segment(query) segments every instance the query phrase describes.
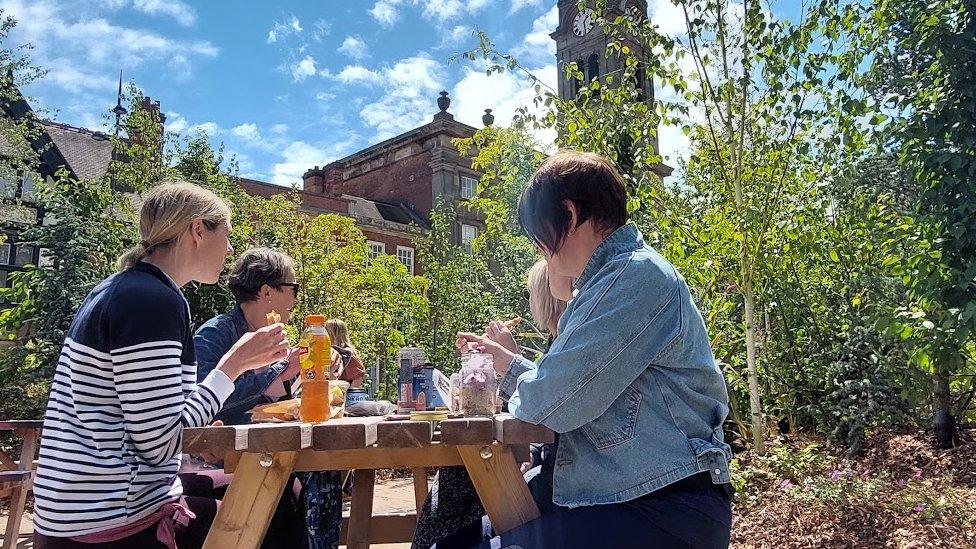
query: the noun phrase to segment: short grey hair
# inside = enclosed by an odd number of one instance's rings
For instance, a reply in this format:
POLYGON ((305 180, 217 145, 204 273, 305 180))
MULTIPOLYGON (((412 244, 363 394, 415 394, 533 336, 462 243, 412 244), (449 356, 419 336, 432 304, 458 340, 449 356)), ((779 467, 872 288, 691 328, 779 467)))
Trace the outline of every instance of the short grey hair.
POLYGON ((278 286, 284 282, 288 273, 295 273, 295 261, 288 255, 273 249, 264 247, 248 249, 235 262, 228 276, 228 285, 238 303, 253 301, 258 298, 261 289, 263 285, 278 286))

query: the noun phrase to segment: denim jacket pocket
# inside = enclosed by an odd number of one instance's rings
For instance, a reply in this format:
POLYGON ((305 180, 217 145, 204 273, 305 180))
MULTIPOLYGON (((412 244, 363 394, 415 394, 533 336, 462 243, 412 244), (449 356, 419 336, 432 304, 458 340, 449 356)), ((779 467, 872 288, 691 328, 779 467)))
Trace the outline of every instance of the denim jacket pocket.
POLYGON ((603 415, 581 427, 583 433, 590 442, 599 449, 605 449, 630 440, 635 436, 636 425, 642 400, 642 396, 636 388, 629 386, 617 399, 603 415))

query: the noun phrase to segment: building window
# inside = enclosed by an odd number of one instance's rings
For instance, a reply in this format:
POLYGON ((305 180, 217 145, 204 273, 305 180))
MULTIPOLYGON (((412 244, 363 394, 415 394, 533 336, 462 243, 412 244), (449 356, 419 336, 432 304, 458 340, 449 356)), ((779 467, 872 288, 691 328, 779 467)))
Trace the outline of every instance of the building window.
POLYGON ((594 53, 589 56, 587 66, 587 80, 590 81, 599 78, 600 74, 599 63, 599 59, 598 55, 594 53))
POLYGON ((26 265, 35 263, 34 256, 35 249, 33 246, 17 245, 16 248, 15 260, 14 262, 15 266, 22 267, 26 265))
POLYGON ((410 274, 414 274, 414 249, 410 247, 397 246, 396 253, 397 258, 407 269, 410 274))
MULTIPOLYGON (((10 258, 11 244, 5 243, 0 246, 0 264, 4 265, 8 265, 12 264, 10 258)), ((8 240, 11 237, 7 236, 8 240)))
POLYGON ((476 178, 464 175, 460 175, 460 195, 462 199, 469 199, 474 198, 477 192, 477 187, 478 181, 476 178))
POLYGON ((381 242, 371 241, 367 241, 369 248, 367 252, 367 265, 371 263, 375 259, 381 255, 385 253, 385 244, 381 242))
POLYGON ((471 225, 463 224, 461 226, 461 242, 463 247, 467 252, 472 253, 473 251, 473 242, 478 235, 478 231, 477 227, 471 225))
POLYGON ((39 178, 41 176, 31 173, 25 175, 22 183, 21 194, 22 200, 31 201, 35 198, 35 178, 39 178))

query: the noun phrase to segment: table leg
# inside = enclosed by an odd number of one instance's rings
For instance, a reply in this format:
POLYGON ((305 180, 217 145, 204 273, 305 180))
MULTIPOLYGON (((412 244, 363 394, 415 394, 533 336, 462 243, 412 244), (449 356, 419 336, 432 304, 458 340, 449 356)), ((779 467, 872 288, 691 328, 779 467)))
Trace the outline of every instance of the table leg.
POLYGON ((371 526, 373 511, 373 502, 375 475, 375 469, 356 469, 354 473, 353 490, 347 536, 347 549, 367 549, 369 545, 369 534, 371 526))
POLYGON ((260 546, 293 468, 297 452, 282 452, 273 454, 244 453, 222 502, 204 545, 204 549, 221 549, 231 547, 238 549, 256 549, 260 546), (262 466, 262 459, 267 463, 270 458, 270 465, 262 466))
MULTIPOLYGON (((20 526, 25 509, 27 496, 32 486, 32 477, 19 484, 12 490, 9 514, 4 536, 4 549, 16 547, 20 532, 20 526)), ((28 471, 33 469, 33 462, 37 449, 39 434, 37 429, 18 430, 17 434, 23 436, 23 442, 18 469, 28 471)))
POLYGON ((416 510, 418 518, 423 508, 429 490, 427 474, 427 469, 423 467, 416 467, 412 469, 415 496, 416 510))
POLYGON ((457 446, 458 450, 486 511, 496 532, 502 533, 539 517, 539 512, 512 452, 508 446, 496 445, 492 446, 457 446))

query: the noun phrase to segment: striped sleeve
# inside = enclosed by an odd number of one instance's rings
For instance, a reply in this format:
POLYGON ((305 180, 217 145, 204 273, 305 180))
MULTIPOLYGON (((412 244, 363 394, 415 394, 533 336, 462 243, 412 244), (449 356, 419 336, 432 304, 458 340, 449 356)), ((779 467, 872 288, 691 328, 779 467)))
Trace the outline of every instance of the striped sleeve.
POLYGON ((127 441, 141 459, 152 465, 162 465, 180 453, 182 428, 203 426, 209 423, 234 388, 233 384, 223 372, 214 370, 199 384, 185 389, 182 381, 185 369, 195 369, 194 365, 182 365, 183 345, 175 341, 153 341, 111 351, 114 383, 121 405, 127 441))

